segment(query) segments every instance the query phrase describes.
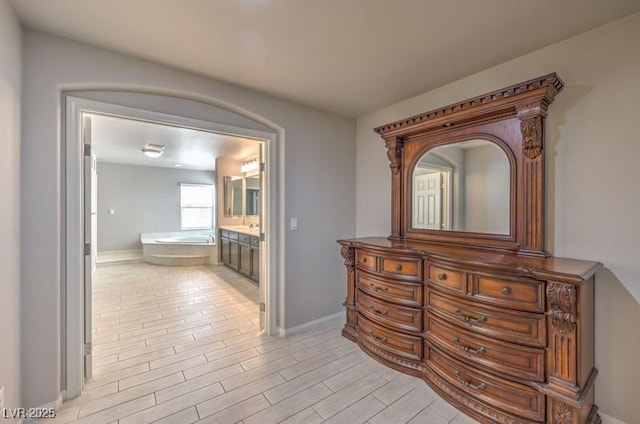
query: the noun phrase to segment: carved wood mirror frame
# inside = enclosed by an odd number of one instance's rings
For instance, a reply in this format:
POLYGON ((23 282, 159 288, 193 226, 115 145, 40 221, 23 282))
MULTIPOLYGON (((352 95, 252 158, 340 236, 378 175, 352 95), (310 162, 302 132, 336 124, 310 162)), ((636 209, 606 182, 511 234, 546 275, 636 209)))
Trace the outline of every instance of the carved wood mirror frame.
POLYGON ((544 240, 544 124, 548 108, 555 96, 564 86, 562 80, 553 73, 415 116, 379 127, 374 130, 385 140, 392 177, 392 230, 390 239, 422 241, 516 252, 521 255, 538 256, 547 256, 544 240), (411 227, 412 187, 412 177, 413 169, 422 154, 434 147, 473 138, 487 139, 499 145, 507 154, 511 167, 509 235, 471 233, 460 231, 415 229, 411 227))

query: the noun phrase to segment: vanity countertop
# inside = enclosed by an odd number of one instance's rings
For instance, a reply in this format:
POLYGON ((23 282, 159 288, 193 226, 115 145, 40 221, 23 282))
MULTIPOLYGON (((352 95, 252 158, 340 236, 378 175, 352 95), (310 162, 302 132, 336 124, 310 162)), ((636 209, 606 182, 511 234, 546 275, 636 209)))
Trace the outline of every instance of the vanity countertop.
POLYGON ((232 231, 252 236, 258 236, 260 235, 260 231, 259 227, 250 228, 250 227, 243 225, 231 225, 229 226, 222 226, 218 228, 222 229, 232 231))

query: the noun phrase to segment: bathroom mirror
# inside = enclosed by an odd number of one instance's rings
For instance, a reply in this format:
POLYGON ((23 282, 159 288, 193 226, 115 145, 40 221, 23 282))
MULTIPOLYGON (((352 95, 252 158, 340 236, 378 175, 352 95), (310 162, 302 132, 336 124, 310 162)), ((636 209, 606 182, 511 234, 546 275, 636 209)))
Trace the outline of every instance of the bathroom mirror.
POLYGON ((260 214, 259 208, 260 200, 260 178, 258 174, 253 176, 247 176, 245 179, 245 215, 250 216, 255 216, 260 214))
POLYGON ((430 149, 419 158, 413 170, 412 181, 412 190, 411 225, 413 229, 443 230, 489 234, 508 235, 510 230, 510 165, 509 160, 503 149, 493 142, 482 139, 473 139, 441 145, 430 149))
POLYGON ((239 176, 223 176, 224 186, 224 216, 242 216, 243 188, 243 177, 239 176))

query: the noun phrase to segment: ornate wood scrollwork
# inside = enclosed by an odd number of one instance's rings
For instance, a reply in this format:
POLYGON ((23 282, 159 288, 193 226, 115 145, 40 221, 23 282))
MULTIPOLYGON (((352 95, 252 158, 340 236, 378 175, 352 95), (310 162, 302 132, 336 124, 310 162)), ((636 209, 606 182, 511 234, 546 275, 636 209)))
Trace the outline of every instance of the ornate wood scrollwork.
POLYGON ((564 403, 555 401, 553 408, 553 424, 573 424, 573 417, 574 413, 573 409, 568 405, 564 403))
POLYGON ((355 266, 355 248, 350 246, 342 246, 341 251, 341 255, 344 257, 345 261, 344 263, 346 267, 351 268, 355 266))
POLYGON ((576 290, 574 286, 565 284, 553 283, 548 283, 546 293, 550 308, 548 313, 552 319, 552 324, 556 329, 562 333, 567 333, 571 332, 575 329, 576 317, 576 290))
POLYGON ((534 159, 542 153, 543 144, 542 139, 542 120, 540 116, 533 116, 521 120, 520 126, 523 139, 523 152, 526 157, 530 159, 534 159))
POLYGON ((402 159, 402 152, 403 144, 401 140, 397 138, 392 138, 387 140, 385 144, 387 148, 387 155, 390 162, 389 166, 391 170, 393 175, 397 175, 400 170, 402 159))

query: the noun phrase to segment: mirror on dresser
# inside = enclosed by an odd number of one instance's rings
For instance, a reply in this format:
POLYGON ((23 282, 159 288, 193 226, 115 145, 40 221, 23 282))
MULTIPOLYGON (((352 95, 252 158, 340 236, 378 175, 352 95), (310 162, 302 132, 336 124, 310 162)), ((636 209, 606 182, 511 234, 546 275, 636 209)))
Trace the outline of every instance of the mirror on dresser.
POLYGON ((412 229, 443 230, 509 235, 510 227, 510 164, 507 156, 502 148, 492 141, 481 139, 473 139, 436 146, 430 149, 419 158, 412 172, 412 220, 412 229))
POLYGON ((342 333, 383 364, 424 379, 442 398, 482 423, 517 424, 597 424, 601 421, 593 398, 597 370, 594 365, 594 306, 596 273, 602 264, 591 261, 552 257, 545 249, 545 217, 544 126, 550 104, 564 85, 554 73, 375 128, 384 141, 391 175, 391 236, 338 240, 346 268, 346 322, 342 333))

